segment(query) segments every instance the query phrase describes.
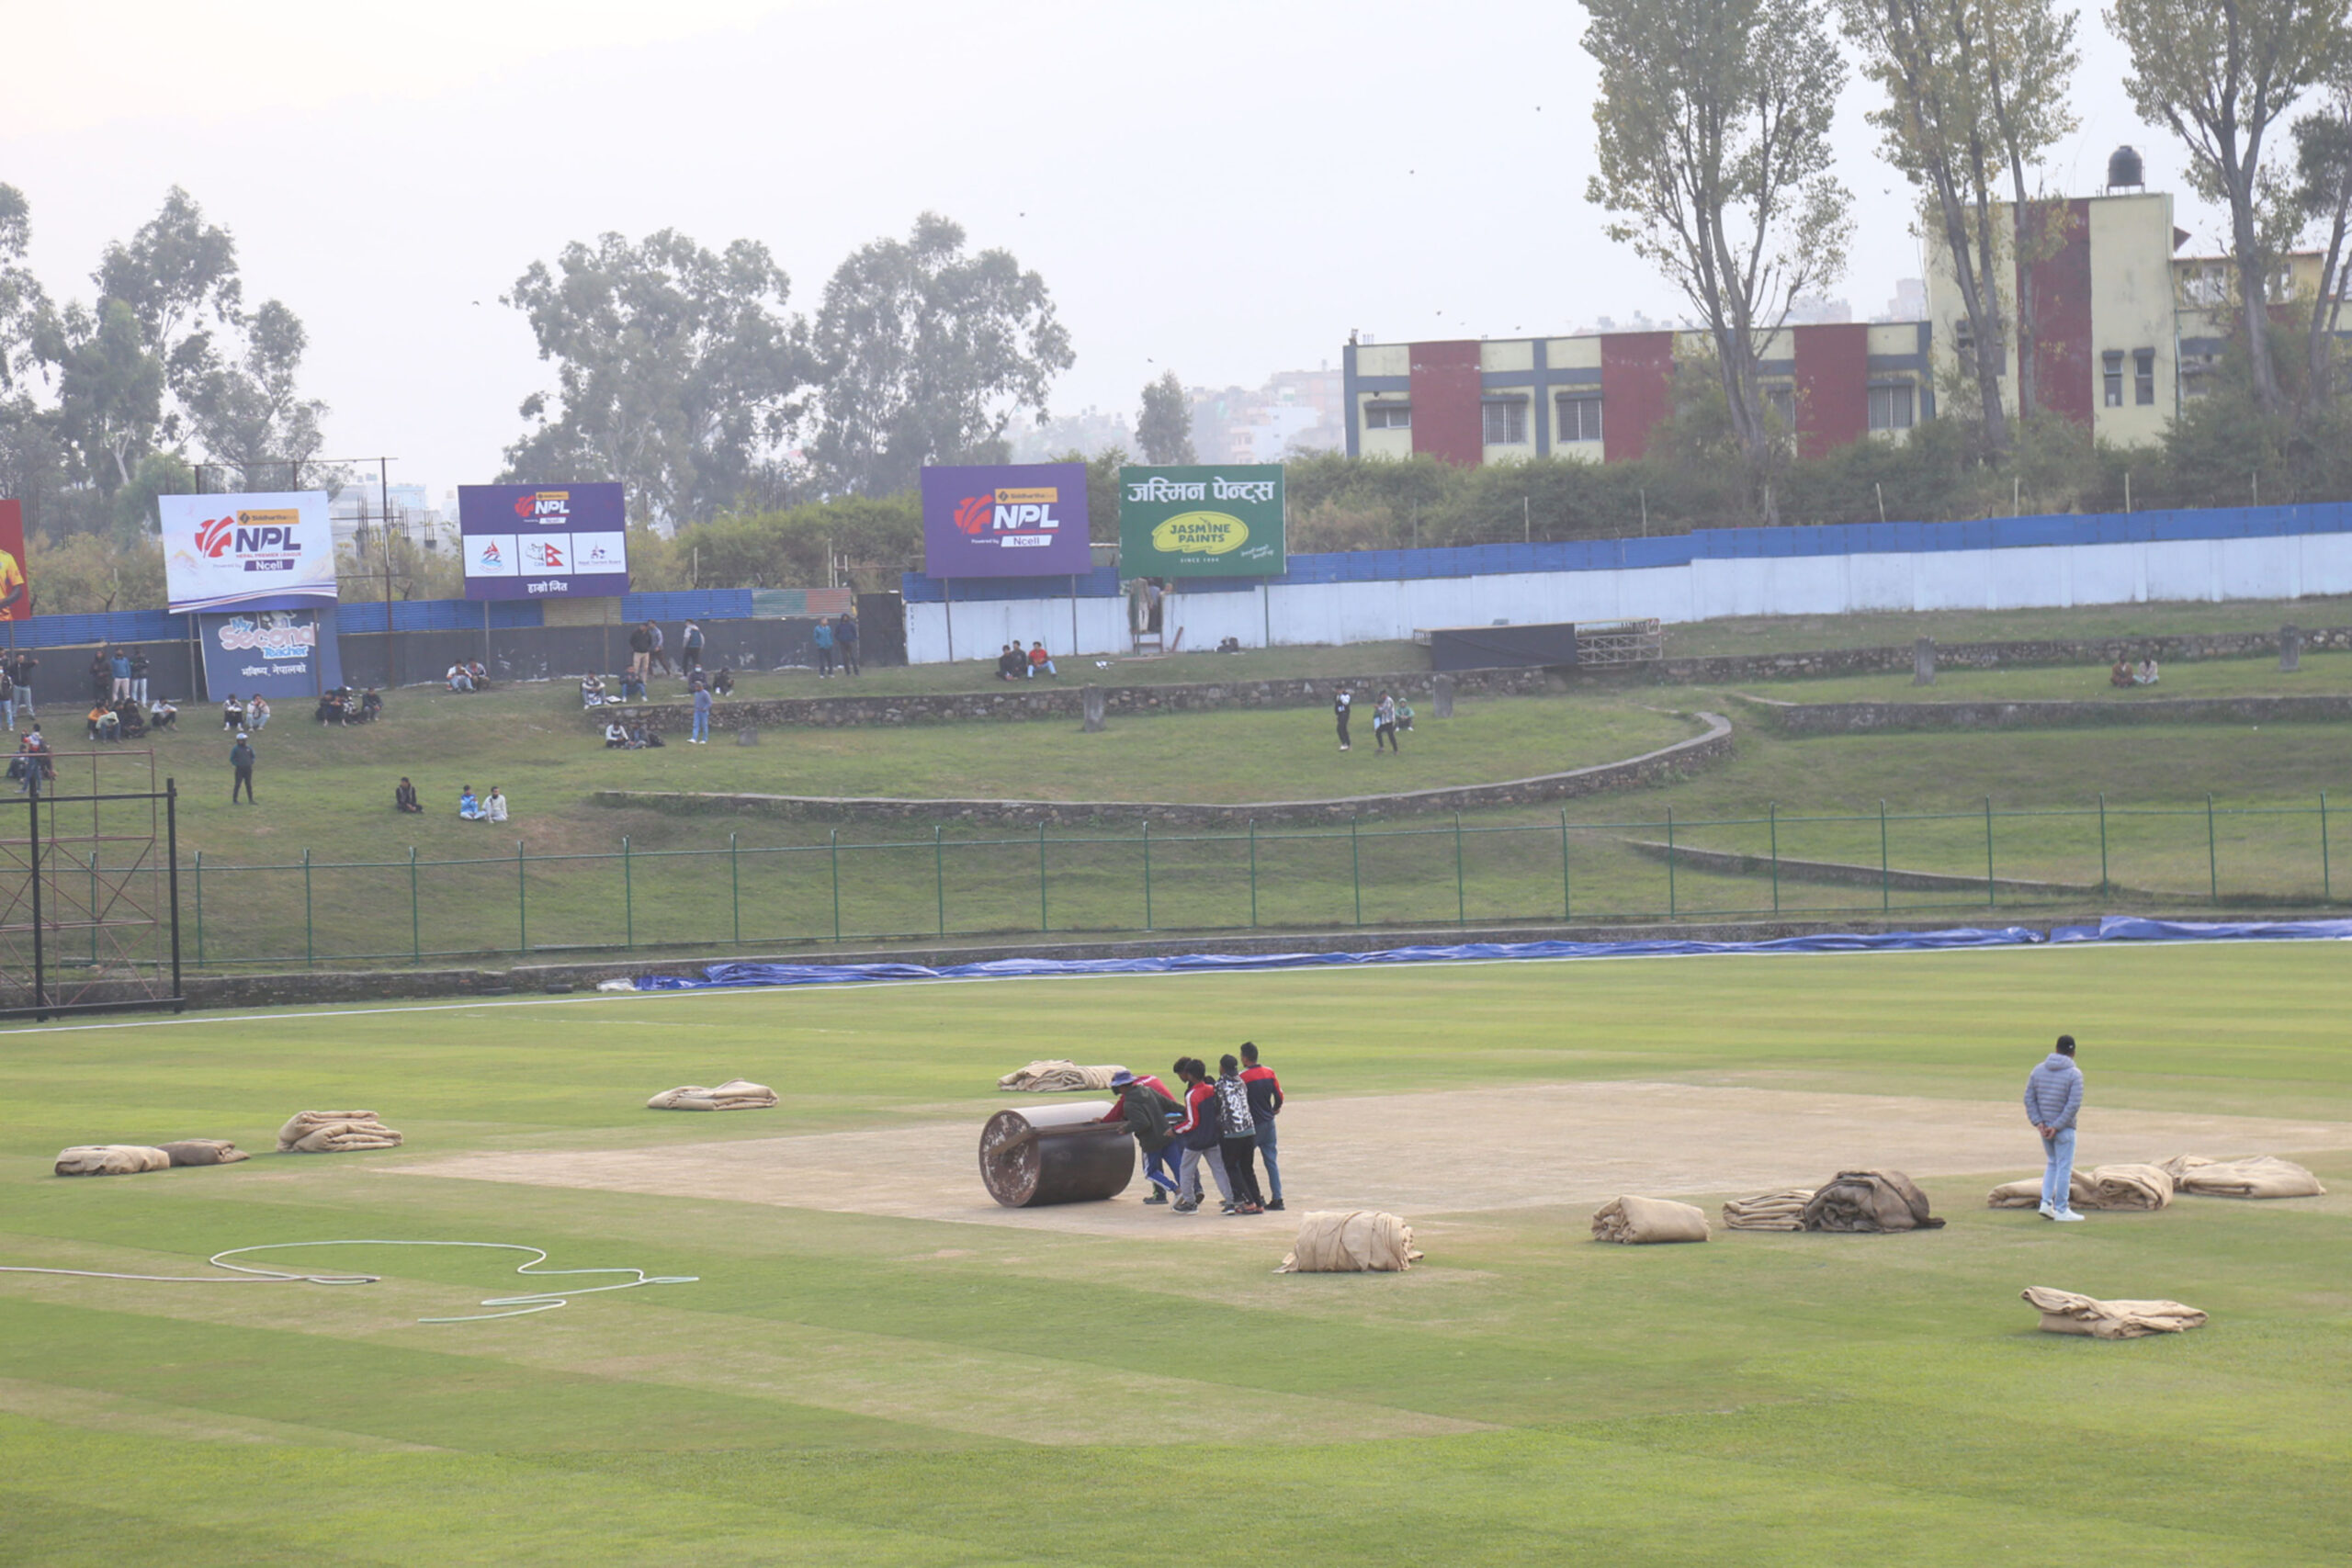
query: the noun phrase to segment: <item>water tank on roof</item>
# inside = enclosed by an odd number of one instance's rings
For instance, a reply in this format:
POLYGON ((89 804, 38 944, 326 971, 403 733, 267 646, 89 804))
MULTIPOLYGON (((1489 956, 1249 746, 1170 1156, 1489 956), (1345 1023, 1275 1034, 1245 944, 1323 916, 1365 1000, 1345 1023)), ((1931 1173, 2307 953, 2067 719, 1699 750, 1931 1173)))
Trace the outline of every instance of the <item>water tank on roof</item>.
POLYGON ((2142 157, 2133 147, 2127 144, 2118 148, 2109 159, 2107 185, 2110 190, 2131 187, 2143 187, 2144 174, 2142 157))

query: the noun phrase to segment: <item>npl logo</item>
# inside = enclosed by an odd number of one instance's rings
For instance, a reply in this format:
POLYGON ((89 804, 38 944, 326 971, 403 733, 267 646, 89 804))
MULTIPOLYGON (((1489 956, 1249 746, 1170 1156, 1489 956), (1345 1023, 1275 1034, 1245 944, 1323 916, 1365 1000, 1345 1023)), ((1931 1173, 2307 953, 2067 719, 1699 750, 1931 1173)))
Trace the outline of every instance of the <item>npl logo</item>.
POLYGON ((561 491, 538 492, 518 498, 513 505, 518 518, 529 521, 569 520, 569 492, 561 491))
POLYGON ((1058 487, 1001 488, 988 493, 959 498, 952 517, 958 530, 975 537, 985 532, 1000 536, 996 542, 1006 547, 1049 543, 1043 536, 1059 531, 1062 523, 1052 511, 1058 499, 1058 487))

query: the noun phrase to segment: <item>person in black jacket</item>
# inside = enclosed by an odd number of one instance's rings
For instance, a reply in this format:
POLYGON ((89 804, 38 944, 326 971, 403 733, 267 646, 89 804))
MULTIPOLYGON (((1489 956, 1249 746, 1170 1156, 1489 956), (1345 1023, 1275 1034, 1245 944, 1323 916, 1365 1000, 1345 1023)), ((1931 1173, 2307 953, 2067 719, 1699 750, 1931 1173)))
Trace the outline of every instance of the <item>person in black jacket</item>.
POLYGON ((1351 692, 1343 687, 1336 694, 1333 705, 1340 750, 1344 751, 1351 750, 1349 727, 1352 699, 1351 692))
POLYGON ((395 791, 395 809, 402 813, 421 813, 423 809, 414 787, 408 776, 401 776, 395 791))
POLYGON ((1230 1053, 1221 1056, 1219 1076, 1213 1083, 1217 1096, 1221 1131, 1220 1154, 1227 1174, 1234 1213, 1251 1215, 1264 1213, 1264 1203, 1252 1162, 1256 1141, 1256 1127, 1250 1106, 1250 1086, 1242 1080, 1238 1058, 1230 1053))
POLYGON ((1171 1125, 1182 1119, 1182 1111, 1161 1080, 1148 1075, 1137 1076, 1123 1066, 1114 1073, 1110 1083, 1120 1097, 1102 1121, 1125 1123, 1144 1154, 1145 1173, 1151 1190, 1142 1201, 1148 1204, 1167 1204, 1168 1193, 1177 1190, 1177 1179, 1169 1168, 1171 1125))
POLYGON ((256 757, 246 732, 240 730, 237 734, 229 759, 233 771, 232 802, 235 803, 241 788, 248 804, 254 804, 253 775, 256 757))

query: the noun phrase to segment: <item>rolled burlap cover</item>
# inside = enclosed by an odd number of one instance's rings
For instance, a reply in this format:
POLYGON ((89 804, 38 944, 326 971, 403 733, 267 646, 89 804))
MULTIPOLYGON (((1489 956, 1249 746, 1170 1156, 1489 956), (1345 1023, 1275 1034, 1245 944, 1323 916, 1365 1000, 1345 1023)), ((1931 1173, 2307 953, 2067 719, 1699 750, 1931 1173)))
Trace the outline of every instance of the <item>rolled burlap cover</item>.
POLYGON ((1726 1229, 1743 1230, 1797 1231, 1803 1228, 1803 1212, 1814 1195, 1814 1190, 1791 1188, 1729 1201, 1722 1206, 1722 1216, 1726 1229))
POLYGON ((1297 1239, 1276 1272, 1403 1271, 1424 1256, 1412 1247, 1412 1229, 1399 1217, 1383 1211, 1311 1212, 1302 1215, 1297 1239))
POLYGON ((1946 1222, 1931 1214, 1927 1198, 1904 1172, 1883 1170, 1840 1171, 1834 1180, 1817 1190, 1803 1213, 1803 1227, 1807 1231, 1854 1233, 1887 1233, 1941 1228, 1946 1222))
POLYGON ((2135 1338, 2159 1333, 2176 1333, 2204 1325, 2209 1320, 2206 1313, 2173 1301, 2104 1301, 2049 1287, 2028 1287, 2020 1297, 2041 1313, 2041 1331, 2111 1339, 2135 1338))
POLYGON ((1111 1199, 1126 1188, 1136 1170, 1136 1147, 1124 1122, 1102 1122, 1112 1107, 1108 1101, 1088 1101, 999 1111, 984 1126, 978 1146, 978 1164, 985 1188, 999 1204, 1011 1208, 1111 1199))
POLYGON ((647 1102, 648 1109, 706 1111, 771 1108, 779 1103, 775 1092, 768 1087, 739 1078, 714 1087, 681 1086, 653 1096, 647 1102))
POLYGON ((300 1111, 284 1124, 278 1133, 278 1152, 351 1152, 401 1146, 402 1134, 383 1125, 377 1111, 300 1111))
POLYGON ((2256 1156, 2220 1161, 2186 1154, 2161 1162, 2161 1168, 2174 1178, 2177 1190, 2185 1194, 2256 1199, 2269 1199, 2324 1195, 2326 1190, 2306 1168, 2271 1156, 2256 1156))
POLYGON ((1591 1231, 1594 1241, 1635 1245, 1708 1241, 1711 1232, 1703 1211, 1693 1205, 1672 1201, 1622 1195, 1602 1205, 1592 1216, 1591 1231))
MULTIPOLYGON (((1987 1196, 1987 1207, 2000 1209, 2038 1209, 2041 1199, 2042 1179, 2036 1177, 2006 1183, 1993 1189, 1987 1196)), ((2069 1187, 2069 1207, 2077 1210, 2093 1210, 2101 1207, 2099 1193, 2086 1172, 2077 1169, 2071 1172, 2069 1187)))
POLYGON ((2172 1175, 2157 1165, 2128 1163, 2096 1167, 2087 1178, 2097 1195, 2096 1208, 2111 1211, 2155 1211, 2170 1205, 2176 1187, 2172 1175))
POLYGON ((157 1145, 168 1156, 173 1168, 220 1165, 244 1161, 252 1157, 229 1140, 198 1138, 180 1140, 157 1145))
POLYGON ((57 1176, 107 1176, 141 1173, 169 1168, 172 1157, 161 1148, 139 1145, 76 1145, 62 1150, 53 1167, 57 1176))
POLYGON ((1121 1068, 1116 1065, 1081 1066, 1065 1059, 1036 1060, 999 1078, 998 1087, 1002 1091, 1040 1092, 1102 1091, 1112 1088, 1111 1078, 1121 1068))

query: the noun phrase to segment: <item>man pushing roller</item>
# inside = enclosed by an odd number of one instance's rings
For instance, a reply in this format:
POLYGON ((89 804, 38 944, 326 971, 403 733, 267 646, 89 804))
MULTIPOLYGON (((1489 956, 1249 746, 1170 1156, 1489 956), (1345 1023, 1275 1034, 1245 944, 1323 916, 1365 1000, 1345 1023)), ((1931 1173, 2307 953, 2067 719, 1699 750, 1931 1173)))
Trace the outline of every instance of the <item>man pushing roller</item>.
POLYGON ((2076 1122, 2084 1093, 2084 1078, 2074 1058, 2077 1044, 2072 1035, 2060 1035, 2052 1052, 2030 1073, 2022 1101, 2027 1114, 2044 1142, 2046 1167, 2039 1213, 2053 1221, 2073 1222, 2085 1217, 2071 1210, 2069 1199, 2076 1122))
POLYGON ((1105 1122, 1124 1122, 1133 1134, 1139 1148, 1143 1151, 1145 1174, 1152 1189, 1143 1201, 1148 1204, 1165 1204, 1179 1184, 1170 1169, 1170 1124, 1182 1119, 1183 1111, 1160 1079, 1149 1075, 1137 1076, 1123 1066, 1112 1076, 1111 1087, 1121 1091, 1110 1112, 1099 1119, 1105 1122))

